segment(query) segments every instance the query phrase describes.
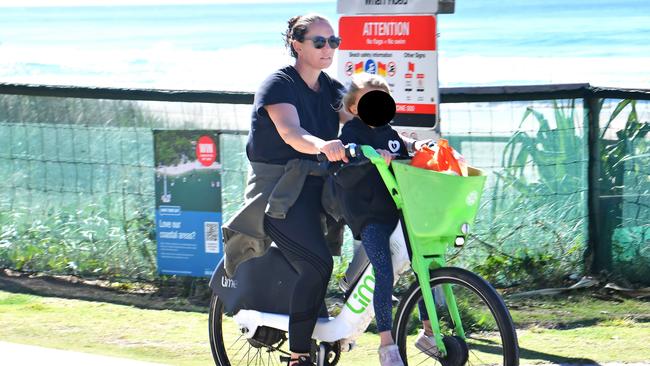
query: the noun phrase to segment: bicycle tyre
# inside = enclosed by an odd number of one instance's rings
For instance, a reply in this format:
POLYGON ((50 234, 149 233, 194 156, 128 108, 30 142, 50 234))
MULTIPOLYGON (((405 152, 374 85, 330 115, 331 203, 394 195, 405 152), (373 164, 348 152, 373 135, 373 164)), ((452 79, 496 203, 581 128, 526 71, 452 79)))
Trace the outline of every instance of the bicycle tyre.
POLYGON ((286 332, 263 327, 258 330, 256 335, 250 339, 245 338, 234 321, 223 312, 223 304, 219 298, 213 294, 211 299, 209 313, 209 334, 211 351, 216 366, 257 365, 280 365, 280 356, 290 356, 289 345, 286 332))
MULTIPOLYGON (((490 284, 478 275, 464 269, 453 267, 445 267, 430 271, 430 283, 432 291, 436 286, 451 284, 459 307, 465 331, 469 360, 465 359, 469 365, 492 364, 499 364, 507 366, 517 366, 519 362, 519 349, 515 327, 509 312, 502 298, 490 284), (492 316, 492 320, 488 319, 488 314, 492 316), (502 354, 495 357, 493 353, 502 354)), ((410 287, 400 301, 395 317, 393 329, 395 338, 406 366, 410 363, 415 365, 423 363, 430 357, 414 348, 415 336, 412 330, 420 328, 420 321, 417 316, 417 305, 423 295, 417 280, 410 287)), ((450 337, 463 341, 455 332, 446 307, 439 303, 444 301, 437 299, 436 306, 443 336, 450 337)), ((447 360, 438 358, 437 360, 442 366, 454 365, 447 360)), ((463 358, 451 357, 457 360, 463 358)))

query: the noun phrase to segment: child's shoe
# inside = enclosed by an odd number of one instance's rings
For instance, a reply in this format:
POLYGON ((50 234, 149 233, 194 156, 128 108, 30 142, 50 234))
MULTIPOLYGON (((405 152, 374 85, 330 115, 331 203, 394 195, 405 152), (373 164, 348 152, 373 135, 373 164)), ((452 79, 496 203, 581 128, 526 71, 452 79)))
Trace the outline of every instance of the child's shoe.
POLYGON ((424 331, 421 329, 415 343, 415 347, 422 352, 427 355, 431 357, 438 357, 438 349, 433 336, 427 336, 424 331))
POLYGON ((399 348, 394 344, 391 345, 383 346, 379 348, 378 352, 381 366, 404 366, 401 356, 399 352, 399 348))

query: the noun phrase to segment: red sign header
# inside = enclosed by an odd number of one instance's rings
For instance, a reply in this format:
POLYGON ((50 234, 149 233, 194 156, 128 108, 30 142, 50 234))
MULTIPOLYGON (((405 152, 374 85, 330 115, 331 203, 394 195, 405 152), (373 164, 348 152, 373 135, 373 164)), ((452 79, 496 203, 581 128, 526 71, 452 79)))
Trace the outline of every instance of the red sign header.
POLYGON ((340 50, 391 50, 408 51, 412 50, 427 51, 436 51, 436 19, 432 16, 345 16, 340 18, 339 25, 339 30, 342 41, 340 50))
POLYGON ((216 145, 211 137, 207 135, 202 135, 198 140, 195 149, 197 160, 204 166, 211 166, 216 160, 217 154, 216 149, 216 145))

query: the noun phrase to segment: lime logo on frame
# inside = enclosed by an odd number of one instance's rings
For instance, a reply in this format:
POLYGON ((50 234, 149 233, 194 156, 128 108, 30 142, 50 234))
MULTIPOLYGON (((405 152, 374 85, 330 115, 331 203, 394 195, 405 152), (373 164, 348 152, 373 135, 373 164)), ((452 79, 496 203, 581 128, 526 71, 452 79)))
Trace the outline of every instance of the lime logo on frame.
POLYGON ((227 278, 226 276, 222 276, 221 279, 221 286, 224 288, 231 288, 236 289, 237 287, 237 281, 233 279, 227 278))
POLYGON ((351 311, 357 314, 360 314, 364 312, 371 301, 374 291, 375 282, 375 278, 373 274, 369 273, 360 280, 360 284, 355 291, 350 297, 345 304, 351 311))

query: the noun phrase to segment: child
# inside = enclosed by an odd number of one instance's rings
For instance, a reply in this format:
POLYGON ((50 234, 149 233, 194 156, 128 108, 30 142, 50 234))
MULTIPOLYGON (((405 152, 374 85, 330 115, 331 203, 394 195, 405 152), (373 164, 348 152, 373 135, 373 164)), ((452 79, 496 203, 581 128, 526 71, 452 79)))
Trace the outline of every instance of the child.
MULTIPOLYGON (((399 218, 397 209, 374 166, 370 164, 364 166, 354 167, 355 171, 339 175, 334 179, 337 184, 337 194, 342 213, 355 238, 361 238, 362 243, 375 272, 374 308, 377 326, 381 342, 379 350, 380 362, 382 366, 403 366, 403 362, 391 334, 392 322, 392 294, 394 278, 389 245, 389 238, 395 228, 399 218)), ((353 143, 373 146, 388 164, 395 155, 408 156, 406 145, 398 133, 387 124, 375 127, 373 122, 366 123, 359 118, 358 104, 360 99, 368 92, 378 90, 389 93, 389 87, 384 79, 375 75, 362 73, 353 75, 349 90, 343 99, 344 107, 355 117, 344 124, 339 138, 344 144, 353 143)))
MULTIPOLYGON (((380 340, 379 357, 382 366, 402 366, 403 362, 391 334, 392 322, 392 295, 394 279, 389 243, 389 239, 399 219, 398 211, 378 172, 371 163, 363 166, 353 167, 356 171, 345 172, 339 171, 334 180, 337 184, 337 195, 342 213, 355 238, 360 238, 375 272, 375 286, 373 303, 380 340)), ((359 102, 363 96, 372 91, 390 92, 387 82, 379 76, 365 73, 353 75, 349 89, 343 100, 344 108, 355 116, 343 126, 339 139, 345 144, 371 145, 389 163, 396 155, 408 159, 407 143, 416 146, 415 141, 406 141, 388 124, 384 124, 380 121, 362 121, 359 115, 359 102)), ((422 311, 423 329, 416 340, 416 348, 430 356, 436 356, 437 350, 423 303, 419 306, 422 311)))

